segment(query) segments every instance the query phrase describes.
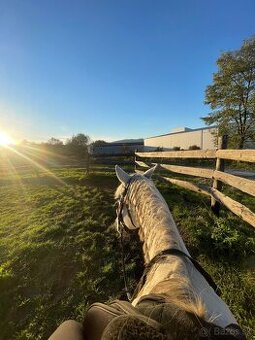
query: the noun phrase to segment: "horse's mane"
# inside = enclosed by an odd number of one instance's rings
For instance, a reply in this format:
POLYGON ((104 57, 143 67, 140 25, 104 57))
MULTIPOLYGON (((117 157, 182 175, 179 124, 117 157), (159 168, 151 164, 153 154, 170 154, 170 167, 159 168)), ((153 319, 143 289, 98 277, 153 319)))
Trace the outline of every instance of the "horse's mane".
MULTIPOLYGON (((161 248, 178 247, 179 245, 177 242, 178 238, 176 228, 171 228, 175 223, 167 205, 164 199, 152 181, 140 175, 135 175, 135 179, 131 181, 130 187, 127 196, 127 203, 131 205, 135 208, 136 217, 140 224, 139 234, 141 239, 144 243, 143 249, 144 253, 145 261, 151 259, 151 255, 160 244, 161 248)), ((173 304, 184 311, 200 318, 205 319, 206 315, 205 307, 200 297, 194 291, 189 283, 188 279, 184 276, 178 276, 178 278, 167 278, 155 286, 150 293, 164 295, 166 302, 173 304)), ((119 198, 123 193, 125 188, 122 183, 117 189, 115 193, 115 198, 119 198)), ((151 277, 155 269, 152 268, 151 277)), ((177 261, 177 265, 181 263, 177 261)))

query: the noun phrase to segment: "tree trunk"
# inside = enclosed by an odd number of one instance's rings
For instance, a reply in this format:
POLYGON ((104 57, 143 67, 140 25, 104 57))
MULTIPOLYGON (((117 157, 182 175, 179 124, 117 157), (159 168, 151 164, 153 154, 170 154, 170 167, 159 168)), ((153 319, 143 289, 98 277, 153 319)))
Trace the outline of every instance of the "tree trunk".
POLYGON ((240 136, 240 139, 238 145, 238 149, 243 149, 245 140, 245 137, 244 136, 240 136))

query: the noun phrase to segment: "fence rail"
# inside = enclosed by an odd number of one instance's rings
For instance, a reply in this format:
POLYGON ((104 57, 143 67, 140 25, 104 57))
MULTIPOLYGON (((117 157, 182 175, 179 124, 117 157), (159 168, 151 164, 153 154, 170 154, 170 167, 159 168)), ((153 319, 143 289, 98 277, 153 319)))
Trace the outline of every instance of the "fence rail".
MULTIPOLYGON (((172 172, 189 175, 199 177, 208 178, 212 178, 213 172, 213 170, 204 168, 198 168, 182 166, 173 165, 163 164, 159 164, 160 166, 160 168, 168 170, 172 172)), ((152 164, 156 164, 158 163, 154 163, 152 164)))
POLYGON ((136 152, 136 155, 142 158, 198 158, 211 159, 216 157, 216 150, 193 150, 189 151, 172 151, 152 152, 136 152))
POLYGON ((220 204, 226 206, 229 210, 254 227, 255 227, 255 213, 251 211, 248 207, 223 194, 221 191, 223 183, 240 190, 252 196, 255 196, 255 180, 247 179, 224 172, 224 160, 231 160, 255 163, 255 150, 236 150, 224 149, 227 145, 225 137, 218 142, 222 149, 214 150, 171 151, 153 152, 136 152, 135 155, 136 172, 140 173, 141 171, 136 167, 147 168, 154 164, 159 164, 159 169, 168 171, 175 173, 192 176, 204 178, 213 180, 212 181, 211 187, 199 185, 189 181, 162 176, 158 176, 167 182, 204 195, 211 197, 211 206, 213 210, 217 215, 219 214, 220 204), (215 159, 216 161, 215 168, 213 169, 167 164, 154 162, 156 158, 165 159, 215 159))
POLYGON ((249 162, 255 162, 255 150, 235 150, 229 149, 227 150, 199 150, 177 151, 173 151, 151 152, 138 152, 134 153, 139 157, 144 158, 185 158, 206 159, 213 159, 218 158, 230 160, 249 162))

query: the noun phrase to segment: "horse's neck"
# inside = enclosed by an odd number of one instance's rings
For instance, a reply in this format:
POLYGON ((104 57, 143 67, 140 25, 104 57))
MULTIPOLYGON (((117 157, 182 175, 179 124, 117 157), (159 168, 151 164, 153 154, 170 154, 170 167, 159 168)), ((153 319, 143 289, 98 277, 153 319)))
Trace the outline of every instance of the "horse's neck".
POLYGON ((181 250, 188 254, 189 254, 179 233, 176 225, 165 201, 155 186, 151 184, 143 193, 140 198, 142 201, 137 206, 137 217, 139 224, 139 235, 142 242, 143 240, 143 246, 145 261, 147 263, 156 255, 160 253, 161 251, 172 248, 176 248, 181 250))
MULTIPOLYGON (((143 243, 143 247, 145 263, 147 263, 163 250, 174 248, 181 250, 189 255, 189 253, 179 233, 176 225, 165 201, 154 185, 146 181, 135 188, 131 198, 136 209, 136 217, 140 227, 139 232, 140 238, 143 243)), ((155 292, 155 287, 167 279, 173 278, 178 280, 184 277, 193 289, 196 296, 199 296, 206 307, 209 316, 218 316, 216 324, 223 327, 236 321, 226 304, 219 298, 209 285, 203 276, 196 270, 191 262, 186 260, 182 257, 176 256, 171 256, 164 261, 153 265, 152 269, 149 273, 145 284, 132 302, 134 306, 138 303, 140 297, 155 292)), ((170 284, 169 288, 172 289, 170 284)))

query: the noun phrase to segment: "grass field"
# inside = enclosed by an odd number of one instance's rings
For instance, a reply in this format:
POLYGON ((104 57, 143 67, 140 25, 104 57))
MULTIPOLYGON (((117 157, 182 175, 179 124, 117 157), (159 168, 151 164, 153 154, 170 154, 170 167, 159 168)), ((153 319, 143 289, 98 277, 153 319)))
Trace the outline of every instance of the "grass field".
MULTIPOLYGON (((118 183, 112 167, 98 166, 88 175, 83 168, 63 168, 51 169, 51 172, 23 168, 0 173, 0 296, 0 339, 46 339, 54 330, 61 321, 71 318, 81 321, 88 306, 95 301, 108 301, 123 295, 123 284, 121 276, 120 253, 119 242, 113 225, 115 217, 113 194, 118 183)), ((223 209, 219 220, 211 213, 207 199, 196 194, 156 181, 158 187, 167 201, 189 250, 211 274, 222 290, 222 296, 243 327, 249 340, 255 337, 255 318, 255 297, 254 276, 255 248, 254 231, 239 219, 223 209)), ((125 248, 129 286, 133 287, 141 274, 142 264, 140 246, 135 235, 127 235, 125 248)), ((254 202, 245 196, 244 200, 251 207, 255 208, 254 202)))

